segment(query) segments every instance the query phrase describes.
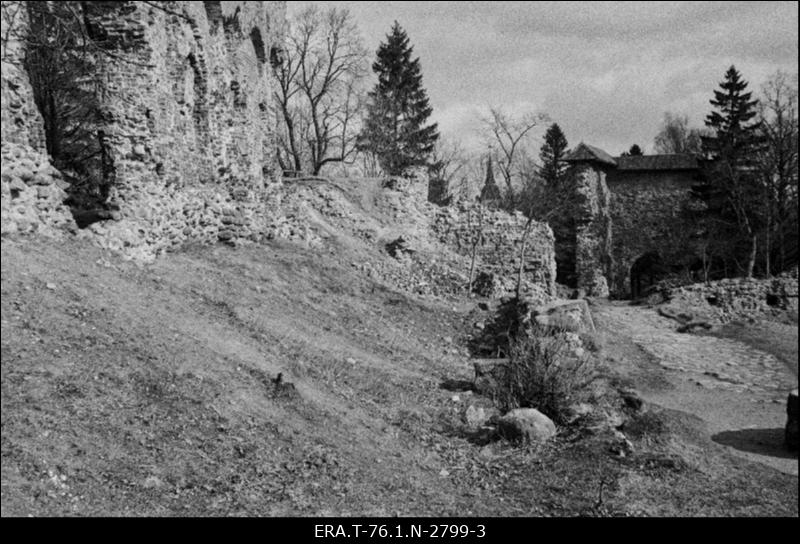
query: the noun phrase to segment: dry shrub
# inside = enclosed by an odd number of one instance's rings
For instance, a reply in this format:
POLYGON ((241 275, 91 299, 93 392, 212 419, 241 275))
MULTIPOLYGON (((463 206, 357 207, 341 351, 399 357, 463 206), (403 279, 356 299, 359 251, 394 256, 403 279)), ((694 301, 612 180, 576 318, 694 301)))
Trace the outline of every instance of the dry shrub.
POLYGON ((503 412, 517 408, 535 408, 559 424, 565 424, 569 416, 569 406, 580 400, 581 395, 586 389, 593 376, 592 358, 575 356, 570 350, 563 330, 537 329, 531 334, 521 336, 511 341, 509 359, 504 371, 497 381, 493 398, 503 412))

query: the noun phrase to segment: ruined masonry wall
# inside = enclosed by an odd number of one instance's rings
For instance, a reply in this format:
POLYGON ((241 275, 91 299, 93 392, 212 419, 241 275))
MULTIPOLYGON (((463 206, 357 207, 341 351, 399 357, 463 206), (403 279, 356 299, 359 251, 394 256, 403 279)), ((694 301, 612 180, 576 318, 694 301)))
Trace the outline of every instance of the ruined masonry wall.
MULTIPOLYGON (((274 155, 274 121, 269 114, 274 79, 269 62, 272 51, 281 49, 285 23, 285 2, 178 2, 84 2, 87 28, 112 54, 97 56, 97 98, 101 111, 97 134, 104 134, 109 170, 109 205, 116 220, 94 224, 83 233, 105 247, 123 250, 132 257, 150 259, 159 252, 188 240, 229 241, 260 238, 267 222, 260 215, 267 183, 280 179, 274 155)), ((26 73, 8 67, 3 61, 3 142, 20 142, 42 150, 41 119, 33 106, 26 73)), ((12 192, 3 185, 4 211, 12 192)), ((18 55, 19 47, 10 49, 11 57, 18 55)))
POLYGON ((73 230, 77 228, 68 209, 63 204, 66 194, 64 190, 68 187, 57 170, 52 166, 46 153, 43 122, 34 103, 33 91, 22 65, 24 54, 16 29, 23 31, 29 26, 23 2, 4 2, 4 13, 7 17, 0 18, 0 33, 4 38, 0 60, 0 126, 2 146, 0 153, 2 164, 0 172, 0 234, 36 232, 57 237, 66 230, 73 230))
MULTIPOLYGON (((481 272, 494 276, 493 296, 513 295, 516 286, 522 238, 527 220, 521 213, 512 214, 489 208, 483 208, 477 203, 462 203, 457 206, 438 209, 432 222, 432 230, 441 242, 454 249, 457 253, 469 257, 479 215, 483 214, 482 224, 483 242, 477 247, 476 279, 481 272)), ((525 255, 523 291, 530 297, 547 301, 556 295, 555 281, 556 269, 553 232, 546 223, 533 222, 528 238, 525 255)))
POLYGON ((63 204, 66 194, 65 190, 68 186, 58 171, 51 165, 47 155, 36 150, 28 144, 3 141, 0 153, 2 160, 2 170, 0 170, 0 186, 1 190, 0 205, 0 234, 21 233, 37 233, 59 238, 66 231, 76 232, 77 228, 70 212, 63 204))
POLYGON ((24 52, 22 43, 17 37, 29 27, 24 2, 4 1, 4 17, 0 18, 0 33, 3 37, 0 61, 0 91, 2 102, 0 109, 0 132, 3 143, 10 142, 29 146, 36 151, 44 151, 45 145, 43 121, 34 102, 33 90, 23 66, 24 52))
POLYGON ((259 220, 258 213, 263 204, 265 183, 279 178, 275 164, 270 102, 274 83, 269 58, 273 47, 280 47, 285 23, 285 2, 168 2, 169 12, 138 2, 92 2, 88 15, 94 30, 117 44, 115 52, 124 60, 112 56, 101 59, 106 87, 99 92, 110 97, 104 104, 108 124, 104 127, 112 154, 115 182, 109 199, 120 208, 120 221, 115 224, 98 224, 92 228, 111 247, 125 246, 140 247, 145 254, 176 245, 188 240, 223 241, 258 239, 263 233, 264 220, 259 220))
POLYGON ((608 185, 612 195, 611 208, 614 236, 612 252, 613 268, 610 276, 612 291, 619 296, 630 295, 630 268, 638 258, 649 252, 658 251, 667 261, 676 262, 687 252, 684 241, 685 227, 681 218, 681 211, 688 201, 693 179, 691 175, 680 172, 616 172, 609 174, 608 185))
POLYGON ((769 314, 776 310, 790 310, 796 314, 798 310, 798 272, 796 270, 770 279, 725 279, 708 283, 701 283, 670 289, 667 298, 706 314, 714 316, 722 322, 738 319, 752 318, 755 314, 769 314))
POLYGON ((573 210, 576 228, 575 249, 575 270, 578 288, 584 290, 588 296, 604 297, 609 295, 608 277, 611 265, 612 224, 610 213, 610 193, 606 183, 606 172, 585 162, 574 166, 574 206, 573 210))

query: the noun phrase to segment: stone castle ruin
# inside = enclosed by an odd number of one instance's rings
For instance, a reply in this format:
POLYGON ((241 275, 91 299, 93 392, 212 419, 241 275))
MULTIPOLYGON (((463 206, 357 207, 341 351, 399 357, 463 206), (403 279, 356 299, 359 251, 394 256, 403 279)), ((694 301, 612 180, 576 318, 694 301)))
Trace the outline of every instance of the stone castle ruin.
MULTIPOLYGON (((314 220, 289 208, 291 185, 282 186, 275 156, 273 107, 274 68, 282 62, 286 7, 284 2, 98 2, 63 2, 78 16, 89 42, 85 75, 62 81, 72 102, 61 120, 78 128, 70 143, 91 157, 80 167, 62 166, 50 151, 67 143, 54 141, 42 114, 40 81, 28 62, 34 40, 50 33, 40 14, 46 3, 4 2, 2 22, 2 233, 47 232, 55 236, 67 229, 137 261, 149 261, 162 252, 189 241, 237 243, 304 232, 313 237, 314 220)), ((479 206, 439 208, 426 203, 427 178, 399 179, 399 209, 417 210, 415 224, 427 226, 425 236, 462 256, 472 255, 476 216, 481 216, 480 243, 476 248, 476 279, 485 293, 499 296, 512 293, 521 267, 525 292, 542 299, 555 296, 555 266, 552 230, 538 222, 529 226, 523 265, 519 261, 526 218, 479 206)), ((326 189, 320 186, 307 195, 309 204, 326 189)))
POLYGON ((697 158, 691 155, 654 155, 613 157, 601 149, 581 143, 564 159, 572 165, 574 184, 573 237, 567 245, 573 253, 568 260, 574 264, 575 285, 590 295, 601 296, 638 297, 664 273, 662 263, 688 251, 674 233, 685 231, 681 211, 687 204, 692 186, 700 182, 700 166, 697 158))
MULTIPOLYGON (((59 145, 42 116, 37 76, 27 63, 31 37, 48 33, 31 2, 3 2, 2 33, 2 233, 70 230, 131 258, 146 260, 188 241, 236 243, 275 236, 281 177, 276 161, 273 110, 274 68, 282 62, 286 12, 285 2, 132 2, 64 2, 79 16, 90 46, 85 59, 90 76, 62 82, 80 107, 66 110, 64 122, 80 128, 72 137, 91 158, 80 168, 65 168, 51 152, 59 145)), ((528 283, 545 296, 555 295, 556 270, 589 295, 637 296, 655 279, 658 259, 668 260, 669 233, 680 226, 680 210, 700 172, 696 159, 686 156, 612 157, 600 149, 582 143, 566 158, 572 165, 574 185, 570 240, 557 240, 554 255, 552 230, 545 224, 533 223, 522 269, 528 283)), ((487 207, 464 204, 426 210, 431 236, 463 256, 476 255, 481 264, 476 273, 477 286, 488 294, 513 293, 526 219, 487 207), (477 217, 483 222, 480 244, 473 246, 477 217)), ((484 188, 483 203, 498 199, 499 189, 491 178, 484 188)))
POLYGON ((268 183, 281 179, 276 169, 270 108, 273 84, 271 65, 281 61, 285 14, 285 2, 178 2, 70 2, 83 19, 89 39, 93 81, 72 81, 91 114, 82 109, 84 147, 93 151, 94 163, 68 180, 52 171, 44 153, 47 148, 42 116, 35 106, 34 90, 25 65, 25 41, 29 33, 41 32, 26 2, 4 2, 2 28, 4 39, 2 56, 3 232, 28 231, 48 224, 47 217, 18 202, 30 187, 56 186, 69 195, 75 218, 112 249, 139 248, 142 254, 153 254, 189 239, 232 240, 256 237, 261 227, 256 212, 268 183), (44 183, 51 173, 59 183, 44 183))

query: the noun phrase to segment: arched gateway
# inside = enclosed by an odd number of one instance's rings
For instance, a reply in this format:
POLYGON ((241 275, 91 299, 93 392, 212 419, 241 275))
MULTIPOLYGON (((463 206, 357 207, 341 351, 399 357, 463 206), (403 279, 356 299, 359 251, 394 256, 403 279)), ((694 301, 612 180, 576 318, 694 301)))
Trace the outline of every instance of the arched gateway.
POLYGON ((574 253, 568 256, 575 268, 575 286, 594 296, 610 295, 622 298, 640 295, 643 286, 653 275, 654 255, 659 255, 660 269, 672 269, 673 262, 689 251, 681 242, 686 225, 681 214, 690 196, 691 188, 700 181, 701 171, 699 159, 692 155, 650 155, 613 157, 601 149, 581 143, 564 159, 572 165, 573 195, 572 213, 576 232, 567 234, 574 240, 574 253))

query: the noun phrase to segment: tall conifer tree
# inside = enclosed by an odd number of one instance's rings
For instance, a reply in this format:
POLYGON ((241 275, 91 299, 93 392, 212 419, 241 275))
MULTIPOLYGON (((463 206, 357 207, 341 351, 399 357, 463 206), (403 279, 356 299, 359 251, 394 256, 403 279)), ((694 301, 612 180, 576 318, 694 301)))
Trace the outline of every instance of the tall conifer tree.
POLYGON ((723 222, 733 222, 738 226, 738 238, 747 246, 745 276, 752 277, 757 251, 758 232, 761 227, 761 214, 760 191, 754 165, 761 144, 758 123, 753 120, 757 114, 757 100, 752 99, 752 93, 746 91, 748 84, 732 65, 726 73, 719 90, 714 90, 714 98, 710 102, 714 109, 707 117, 705 124, 712 131, 711 135, 702 138, 704 154, 710 161, 706 170, 707 184, 704 189, 702 196, 709 206, 709 211, 723 222))
POLYGON ((568 147, 567 139, 558 124, 554 123, 548 129, 545 135, 543 144, 540 151, 540 159, 542 163, 540 172, 542 177, 548 186, 553 187, 558 187, 564 176, 568 166, 563 160, 568 147))
POLYGON ((394 175, 402 173, 407 167, 427 165, 439 135, 437 124, 425 125, 432 112, 427 94, 422 85, 422 77, 419 58, 412 58, 413 51, 406 33, 396 21, 385 43, 380 44, 373 70, 378 76, 378 82, 370 95, 370 103, 359 143, 360 150, 376 154, 384 172, 394 175))

